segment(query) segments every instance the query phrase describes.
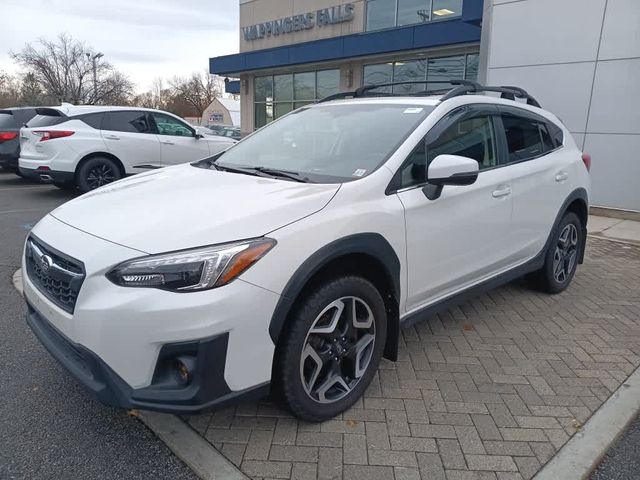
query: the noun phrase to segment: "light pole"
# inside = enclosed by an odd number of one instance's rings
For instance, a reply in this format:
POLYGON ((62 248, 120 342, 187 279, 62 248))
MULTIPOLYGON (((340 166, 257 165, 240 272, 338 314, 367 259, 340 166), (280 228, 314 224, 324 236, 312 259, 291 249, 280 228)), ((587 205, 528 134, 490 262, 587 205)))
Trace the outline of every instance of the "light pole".
POLYGON ((105 54, 99 52, 93 55, 88 52, 86 53, 87 59, 92 61, 93 79, 93 103, 95 103, 97 96, 97 60, 103 57, 105 54))

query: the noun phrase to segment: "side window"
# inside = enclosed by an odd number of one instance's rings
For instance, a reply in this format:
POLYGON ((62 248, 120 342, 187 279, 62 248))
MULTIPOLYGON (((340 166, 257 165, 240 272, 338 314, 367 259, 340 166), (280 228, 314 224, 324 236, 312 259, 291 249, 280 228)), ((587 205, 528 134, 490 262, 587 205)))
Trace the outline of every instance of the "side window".
MULTIPOLYGON (((398 173, 395 181, 398 189, 406 188, 425 183, 426 177, 427 165, 440 154, 448 154, 464 156, 476 160, 479 164, 479 170, 495 167, 498 163, 495 132, 490 115, 481 115, 476 117, 458 119, 444 129, 434 126, 424 139, 409 156, 398 173)), ((444 122, 449 123, 452 117, 445 117, 444 122)))
POLYGON ((490 116, 484 115, 459 120, 446 129, 435 139, 429 142, 427 146, 427 163, 429 163, 440 154, 449 154, 463 156, 477 160, 480 171, 497 166, 496 138, 492 120, 490 116))
POLYGON ((151 113, 156 124, 158 134, 163 135, 193 137, 193 132, 187 125, 172 117, 163 114, 155 113, 151 113))
POLYGON ((132 133, 153 133, 149 123, 148 118, 145 112, 127 111, 113 111, 104 113, 104 118, 102 126, 102 130, 116 131, 132 133))
POLYGON ((508 150, 508 162, 513 163, 531 159, 541 155, 556 148, 557 140, 553 139, 546 122, 514 115, 507 114, 502 116, 508 150))
POLYGON ((88 114, 81 117, 80 118, 84 123, 95 129, 102 129, 102 124, 104 113, 94 113, 92 114, 88 114))
POLYGON ((552 139, 555 148, 562 146, 564 141, 564 137, 563 130, 559 127, 553 123, 548 123, 547 125, 549 133, 552 139))

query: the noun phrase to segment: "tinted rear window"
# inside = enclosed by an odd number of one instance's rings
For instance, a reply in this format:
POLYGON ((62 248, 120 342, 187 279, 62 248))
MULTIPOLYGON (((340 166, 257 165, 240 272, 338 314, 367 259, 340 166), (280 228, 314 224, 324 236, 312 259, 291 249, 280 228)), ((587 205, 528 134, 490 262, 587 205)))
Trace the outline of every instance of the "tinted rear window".
POLYGON ((18 127, 18 125, 13 115, 9 113, 1 112, 0 113, 0 129, 14 129, 18 127))
POLYGON ((34 128, 45 127, 55 125, 63 121, 68 117, 59 116, 41 115, 37 115, 27 122, 27 126, 30 128, 34 128))
POLYGON ((77 118, 85 123, 95 129, 101 129, 103 121, 104 113, 100 112, 101 113, 96 113, 83 115, 77 118))
POLYGON ((103 130, 137 133, 151 133, 152 130, 149 124, 148 117, 145 112, 135 111, 119 111, 117 112, 108 112, 104 114, 104 118, 102 126, 103 130))

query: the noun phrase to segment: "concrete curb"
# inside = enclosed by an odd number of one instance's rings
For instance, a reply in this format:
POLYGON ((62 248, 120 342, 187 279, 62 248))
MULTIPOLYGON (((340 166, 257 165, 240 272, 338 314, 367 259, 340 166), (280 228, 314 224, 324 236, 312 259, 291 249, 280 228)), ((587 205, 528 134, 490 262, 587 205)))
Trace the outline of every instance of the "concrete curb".
POLYGON ((533 480, 580 480, 587 479, 612 445, 636 416, 640 410, 640 368, 637 368, 632 374, 591 417, 580 431, 573 436, 545 466, 539 471, 533 480))
POLYGON ((171 449, 174 454, 179 458, 199 477, 204 480, 249 480, 242 472, 211 446, 211 444, 180 419, 173 415, 145 411, 138 414, 138 418, 171 449))
MULTIPOLYGON (((202 480, 249 480, 244 474, 213 447, 210 443, 197 433, 177 416, 152 412, 137 412, 135 416, 161 440, 182 461, 202 480)), ((18 269, 12 277, 13 285, 19 293, 23 295, 22 280, 22 270, 18 269)))
POLYGON ((636 247, 640 246, 640 241, 638 242, 631 240, 627 240, 609 237, 598 233, 588 233, 586 237, 590 238, 609 241, 626 245, 632 246, 636 246, 636 247))

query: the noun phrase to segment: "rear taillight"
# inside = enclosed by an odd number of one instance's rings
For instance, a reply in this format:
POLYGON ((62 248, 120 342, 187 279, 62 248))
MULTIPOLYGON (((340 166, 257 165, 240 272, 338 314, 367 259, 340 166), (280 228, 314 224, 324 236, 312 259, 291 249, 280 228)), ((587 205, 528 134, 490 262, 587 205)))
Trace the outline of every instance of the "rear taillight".
POLYGON ((18 137, 18 133, 16 132, 4 132, 0 131, 0 142, 9 141, 14 139, 18 137))
POLYGON ((68 137, 74 134, 74 131, 60 131, 55 130, 51 131, 33 131, 34 134, 40 137, 40 142, 48 141, 49 140, 59 138, 68 137))
POLYGON ((582 160, 584 164, 587 169, 587 171, 590 171, 591 165, 591 156, 587 153, 583 153, 582 156, 582 160))

